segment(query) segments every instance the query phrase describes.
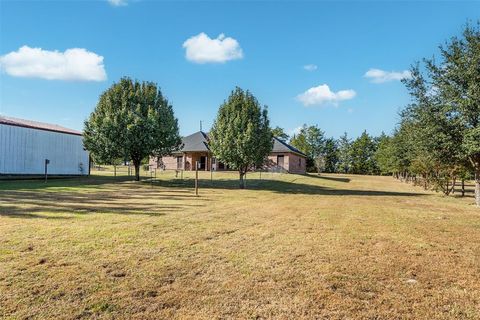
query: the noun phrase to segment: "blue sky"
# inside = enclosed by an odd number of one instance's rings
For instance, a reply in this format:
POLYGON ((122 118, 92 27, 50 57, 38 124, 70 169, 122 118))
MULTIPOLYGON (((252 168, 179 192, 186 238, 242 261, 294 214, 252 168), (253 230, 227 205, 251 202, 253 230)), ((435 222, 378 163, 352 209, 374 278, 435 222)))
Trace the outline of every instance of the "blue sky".
POLYGON ((116 5, 106 1, 0 1, 0 114, 59 124, 76 129, 82 129, 84 120, 94 108, 100 94, 122 76, 156 82, 173 105, 180 124, 181 133, 185 135, 198 130, 200 119, 208 131, 220 105, 236 85, 250 90, 262 104, 268 105, 272 126, 280 126, 291 132, 303 124, 317 124, 330 136, 338 137, 345 131, 356 137, 364 130, 375 135, 392 130, 398 120, 397 111, 410 100, 399 79, 413 62, 436 53, 438 45, 453 35, 459 34, 467 20, 479 20, 480 2, 393 2, 343 2, 287 2, 255 1, 245 2, 221 1, 211 2, 129 1, 116 5), (81 48, 67 54, 65 50, 81 48))

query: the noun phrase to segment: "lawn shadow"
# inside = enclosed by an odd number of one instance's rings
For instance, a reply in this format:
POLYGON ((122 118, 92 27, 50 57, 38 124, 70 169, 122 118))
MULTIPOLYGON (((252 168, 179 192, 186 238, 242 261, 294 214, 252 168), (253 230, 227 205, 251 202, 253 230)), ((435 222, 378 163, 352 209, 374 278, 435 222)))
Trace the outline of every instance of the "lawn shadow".
POLYGON ((315 178, 332 181, 345 183, 349 183, 351 180, 350 178, 340 177, 336 177, 320 175, 314 175, 308 174, 310 175, 306 175, 310 178, 315 178))
MULTIPOLYGON (((343 189, 335 189, 313 184, 301 183, 302 182, 289 181, 269 179, 246 179, 246 189, 264 191, 271 191, 276 193, 293 194, 322 195, 355 196, 423 196, 426 195, 422 193, 389 191, 367 190, 343 189)), ((238 180, 228 179, 199 179, 199 188, 232 190, 239 189, 239 184, 238 180)), ((194 179, 169 179, 171 180, 154 181, 154 184, 169 188, 193 188, 194 184, 194 179)), ((322 178, 308 175, 301 178, 314 179, 322 178)), ((341 182, 347 182, 345 179, 341 182)))
POLYGON ((201 207, 209 199, 196 197, 193 191, 180 188, 170 189, 160 188, 156 186, 149 187, 145 184, 121 183, 116 183, 94 192, 63 191, 65 190, 56 191, 29 189, 25 189, 1 191, 0 196, 0 216, 6 216, 16 218, 51 218, 51 216, 38 214, 39 213, 51 213, 77 215, 100 213, 128 215, 136 215, 161 216, 177 212, 182 212, 197 207, 201 207))
MULTIPOLYGON (((194 193, 194 179, 189 178, 183 179, 174 178, 165 180, 145 180, 139 183, 130 182, 130 177, 115 178, 107 177, 96 177, 92 179, 85 178, 78 180, 58 180, 53 183, 60 189, 49 190, 50 186, 46 186, 42 182, 32 185, 29 181, 23 188, 20 184, 10 190, 4 187, 0 194, 0 215, 15 218, 26 218, 65 219, 81 215, 97 213, 158 216, 184 212, 195 212, 196 208, 204 208, 209 201, 213 201, 212 197, 196 197, 194 193), (95 188, 105 184, 109 184, 90 192, 84 192, 74 188, 95 188), (58 218, 38 213, 58 213, 58 218), (71 216, 60 216, 60 214, 70 214, 71 216)), ((292 194, 338 196, 382 196, 399 197, 426 196, 421 193, 331 188, 316 184, 320 179, 329 177, 307 176, 292 176, 292 181, 280 180, 275 176, 268 179, 246 179, 247 190, 268 191, 285 195, 292 194)), ((235 179, 199 179, 199 189, 228 190, 239 190, 239 182, 235 179)), ((347 182, 344 178, 330 178, 336 181, 347 182)))
POLYGON ((13 206, 8 206, 4 207, 0 207, 0 216, 12 218, 36 219, 50 219, 57 220, 68 219, 72 219, 72 217, 64 216, 51 216, 41 215, 33 213, 23 212, 19 212, 18 208, 13 206))
POLYGON ((57 178, 49 180, 46 182, 42 179, 25 179, 13 180, 15 179, 0 180, 0 191, 7 190, 44 190, 50 188, 86 188, 93 189, 101 187, 102 185, 116 183, 121 183, 134 180, 134 177, 124 176, 113 177, 109 176, 86 176, 82 177, 57 178))

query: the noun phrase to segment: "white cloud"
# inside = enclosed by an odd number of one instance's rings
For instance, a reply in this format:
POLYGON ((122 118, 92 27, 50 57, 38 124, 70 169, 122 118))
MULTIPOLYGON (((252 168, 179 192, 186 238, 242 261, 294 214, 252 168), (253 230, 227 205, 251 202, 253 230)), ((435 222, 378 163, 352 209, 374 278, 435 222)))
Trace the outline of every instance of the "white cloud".
POLYGON ((243 53, 238 41, 230 37, 226 37, 222 32, 216 39, 212 39, 203 32, 186 40, 183 44, 183 46, 186 50, 186 59, 195 63, 223 63, 230 60, 240 59, 243 58, 243 53))
POLYGON ((383 83, 391 81, 397 81, 401 80, 405 78, 410 78, 411 76, 410 71, 406 70, 399 72, 392 71, 390 72, 379 69, 377 69, 371 68, 373 69, 369 69, 365 74, 364 77, 371 79, 371 82, 376 83, 383 83))
POLYGON ((317 70, 318 66, 317 68, 317 65, 313 64, 307 64, 309 65, 304 65, 303 68, 307 71, 313 71, 317 70))
POLYGON ((113 6, 123 6, 127 5, 127 0, 106 0, 113 6))
POLYGON ((302 128, 302 126, 298 126, 300 127, 297 127, 293 129, 288 130, 287 133, 290 137, 296 135, 298 135, 300 132, 302 128))
POLYGON ((337 105, 340 101, 352 99, 356 96, 356 92, 353 90, 341 90, 337 92, 332 92, 327 84, 323 84, 316 87, 312 87, 303 93, 298 95, 296 98, 306 106, 319 105, 327 103, 331 103, 337 105))
POLYGON ((107 78, 103 62, 103 57, 82 48, 76 48, 68 49, 64 52, 44 50, 40 48, 33 48, 26 46, 22 46, 18 51, 14 51, 0 57, 0 68, 10 75, 15 77, 38 78, 53 80, 69 80, 92 81, 103 81, 107 78))

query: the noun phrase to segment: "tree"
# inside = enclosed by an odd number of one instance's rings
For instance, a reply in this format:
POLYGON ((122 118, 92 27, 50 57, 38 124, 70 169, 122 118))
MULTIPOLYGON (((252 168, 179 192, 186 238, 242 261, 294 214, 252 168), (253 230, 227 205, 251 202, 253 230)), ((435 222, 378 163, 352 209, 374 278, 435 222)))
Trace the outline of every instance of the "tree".
POLYGON ((338 159, 338 150, 337 143, 334 138, 329 138, 325 140, 325 145, 323 153, 324 155, 325 163, 324 167, 324 171, 329 173, 333 173, 337 171, 338 159))
POLYGON ((220 107, 212 128, 210 132, 210 139, 209 146, 216 158, 231 167, 239 171, 241 189, 245 188, 244 176, 251 167, 264 165, 267 158, 273 147, 273 140, 272 131, 269 126, 268 112, 266 107, 262 108, 257 100, 249 91, 245 91, 238 87, 231 92, 227 100, 220 107))
POLYGON ((441 60, 438 64, 433 60, 427 60, 427 66, 431 75, 433 84, 450 120, 456 122, 457 127, 460 131, 461 142, 460 144, 464 158, 475 173, 475 195, 476 203, 480 208, 480 85, 480 21, 475 26, 467 25, 463 32, 462 37, 454 37, 444 45, 440 47, 441 60))
POLYGON ((352 161, 351 152, 351 142, 346 132, 339 138, 338 143, 338 171, 343 173, 347 173, 350 172, 351 168, 352 161))
POLYGON ((408 182, 411 176, 416 183, 418 174, 422 177, 425 188, 429 187, 442 191, 447 195, 453 191, 456 179, 465 179, 471 172, 476 176, 476 203, 480 207, 480 92, 478 84, 480 80, 480 23, 476 27, 466 26, 461 37, 453 37, 440 48, 440 59, 424 59, 424 66, 417 62, 411 69, 411 77, 403 80, 412 98, 412 103, 402 111, 400 128, 392 139, 394 162, 401 171, 400 177, 408 182))
POLYGON ((278 126, 276 126, 276 127, 272 129, 272 135, 285 142, 288 141, 289 137, 290 136, 286 133, 285 133, 284 129, 278 126))
POLYGON ((154 83, 133 81, 129 78, 122 78, 119 82, 114 84, 102 94, 95 109, 85 122, 83 140, 85 148, 90 151, 94 158, 104 161, 112 161, 116 159, 131 159, 135 168, 135 180, 140 181, 140 165, 143 158, 150 156, 160 156, 168 154, 178 149, 181 144, 177 120, 174 115, 173 108, 154 83))
POLYGON ((377 139, 377 149, 374 155, 375 162, 376 162, 381 174, 393 174, 395 170, 394 160, 393 145, 392 138, 382 133, 377 139))
POLYGON ((318 175, 324 171, 325 170, 326 162, 325 156, 321 155, 319 155, 315 157, 314 161, 316 170, 317 170, 318 175))
POLYGON ((352 173, 361 174, 373 174, 378 173, 378 168, 375 161, 374 156, 376 149, 376 144, 369 134, 365 131, 364 131, 361 136, 354 140, 351 146, 351 155, 352 159, 351 168, 352 173))
POLYGON ((318 156, 323 154, 325 146, 325 138, 324 133, 317 125, 307 126, 305 123, 300 130, 300 132, 292 137, 290 144, 301 151, 307 155, 307 166, 310 170, 315 167, 314 159, 318 156))

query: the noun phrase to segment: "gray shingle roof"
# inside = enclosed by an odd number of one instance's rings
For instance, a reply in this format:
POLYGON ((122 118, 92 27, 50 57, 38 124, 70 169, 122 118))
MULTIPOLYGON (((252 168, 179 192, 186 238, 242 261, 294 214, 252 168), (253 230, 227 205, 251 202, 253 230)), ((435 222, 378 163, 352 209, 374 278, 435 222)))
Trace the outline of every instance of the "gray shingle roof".
POLYGON ((57 125, 28 120, 16 118, 12 117, 0 116, 0 124, 29 128, 57 132, 78 135, 82 135, 82 132, 57 125))
POLYGON ((183 147, 180 151, 187 152, 207 152, 209 151, 208 144, 208 139, 207 134, 201 131, 197 132, 183 138, 182 139, 183 147))
POLYGON ((306 155, 302 152, 294 147, 281 140, 276 137, 274 137, 274 143, 273 147, 272 152, 276 152, 280 153, 285 152, 290 152, 295 153, 301 156, 306 157, 306 155))
MULTIPOLYGON (((208 145, 208 134, 201 131, 197 132, 185 137, 182 139, 183 147, 180 152, 206 152, 210 151, 208 145)), ((306 155, 297 149, 275 137, 274 138, 274 143, 273 147, 272 152, 283 153, 289 152, 291 153, 295 153, 301 156, 306 157, 306 155)))

